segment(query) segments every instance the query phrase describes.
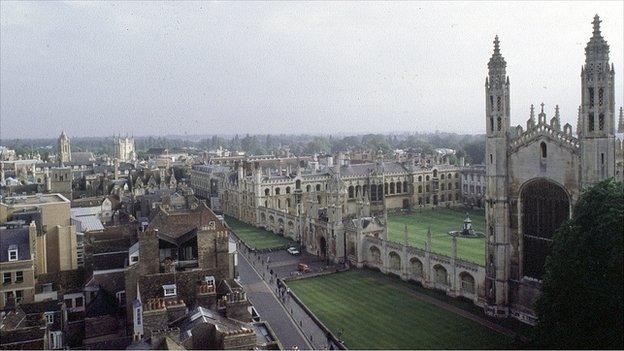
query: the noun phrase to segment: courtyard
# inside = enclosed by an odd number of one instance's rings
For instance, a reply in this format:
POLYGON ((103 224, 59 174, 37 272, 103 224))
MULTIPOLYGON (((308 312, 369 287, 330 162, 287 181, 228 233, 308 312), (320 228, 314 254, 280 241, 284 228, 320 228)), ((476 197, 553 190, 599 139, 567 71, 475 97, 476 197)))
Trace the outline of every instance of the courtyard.
POLYGON ((352 270, 344 272, 288 282, 288 286, 319 319, 351 349, 508 349, 517 347, 512 337, 496 332, 474 321, 431 302, 431 298, 425 297, 409 287, 407 283, 391 279, 378 272, 363 270, 352 270))
POLYGON ((240 239, 251 248, 258 249, 262 249, 282 247, 292 244, 294 244, 294 242, 288 239, 261 228, 255 227, 229 216, 225 216, 225 221, 240 239))
MULTIPOLYGON (((451 256, 451 237, 447 232, 460 229, 466 216, 466 210, 441 208, 435 209, 423 209, 417 210, 410 214, 401 215, 397 214, 389 215, 388 222, 388 234, 389 240, 404 243, 404 227, 408 227, 408 240, 410 245, 423 249, 427 239, 427 231, 431 227, 432 237, 432 251, 445 255, 451 256)), ((458 237, 458 258, 481 265, 485 265, 485 237, 471 238, 458 237)), ((474 230, 485 233, 485 217, 483 211, 470 210, 468 211, 474 230)))

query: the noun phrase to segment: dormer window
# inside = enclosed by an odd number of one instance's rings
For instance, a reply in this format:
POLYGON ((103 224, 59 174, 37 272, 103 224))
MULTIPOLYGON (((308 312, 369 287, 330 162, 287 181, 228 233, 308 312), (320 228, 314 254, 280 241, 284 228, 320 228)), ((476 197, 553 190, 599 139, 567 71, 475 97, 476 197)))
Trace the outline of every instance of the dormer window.
POLYGON ((10 245, 8 251, 8 261, 17 261, 18 259, 18 251, 17 246, 13 245, 10 245))
POLYGON ((171 284, 169 285, 163 285, 164 295, 165 297, 169 297, 176 296, 177 294, 177 289, 175 284, 171 284))

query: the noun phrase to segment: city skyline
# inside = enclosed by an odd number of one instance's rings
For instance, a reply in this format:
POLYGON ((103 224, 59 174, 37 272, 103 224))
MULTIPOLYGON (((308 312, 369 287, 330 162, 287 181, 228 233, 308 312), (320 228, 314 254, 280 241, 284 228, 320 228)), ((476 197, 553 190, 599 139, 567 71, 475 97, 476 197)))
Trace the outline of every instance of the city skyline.
MULTIPOLYGON (((483 91, 485 59, 491 55, 494 35, 499 35, 511 82, 511 123, 525 125, 530 105, 545 102, 545 112, 551 117, 558 103, 563 123, 576 124, 576 112, 580 99, 580 68, 584 61, 583 49, 591 33, 591 12, 601 15, 602 31, 609 43, 616 73, 622 71, 623 24, 620 15, 624 10, 621 3, 542 4, 526 3, 372 3, 366 4, 322 3, 261 3, 241 5, 232 3, 136 4, 42 3, 2 3, 1 138, 55 137, 62 129, 72 136, 127 134, 138 136, 170 134, 179 135, 288 134, 303 131, 310 134, 347 134, 444 131, 459 133, 483 133, 482 118, 483 91), (475 15, 485 11, 492 14, 485 20, 475 15)), ((622 91, 622 77, 616 75, 615 91, 622 91)), ((614 104, 623 105, 620 93, 614 104)))

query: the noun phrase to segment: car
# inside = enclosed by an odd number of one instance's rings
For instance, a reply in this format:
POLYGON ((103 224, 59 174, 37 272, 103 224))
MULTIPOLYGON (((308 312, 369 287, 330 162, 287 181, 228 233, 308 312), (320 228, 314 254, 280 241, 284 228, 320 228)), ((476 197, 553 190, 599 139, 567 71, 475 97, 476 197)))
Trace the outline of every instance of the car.
POLYGON ((295 247, 289 247, 286 251, 292 255, 299 255, 300 253, 300 251, 295 247))
POLYGON ((303 263, 299 263, 298 266, 298 271, 302 273, 307 273, 311 272, 311 270, 309 266, 307 264, 303 263))

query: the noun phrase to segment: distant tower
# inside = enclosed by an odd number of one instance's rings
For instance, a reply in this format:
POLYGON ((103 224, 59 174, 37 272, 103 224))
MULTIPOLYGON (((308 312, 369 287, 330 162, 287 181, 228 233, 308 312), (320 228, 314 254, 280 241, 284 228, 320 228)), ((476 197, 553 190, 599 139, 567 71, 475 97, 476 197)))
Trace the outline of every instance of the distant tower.
POLYGON ((134 139, 126 137, 124 138, 119 137, 115 139, 115 158, 120 161, 129 162, 134 161, 136 158, 134 139))
POLYGON ((66 163, 71 162, 71 143, 69 137, 65 134, 64 130, 59 137, 58 140, 58 161, 61 163, 66 163))
POLYGON ((593 21, 593 34, 585 49, 586 60, 581 72, 582 87, 581 106, 581 119, 582 131, 580 140, 581 148, 581 183, 583 187, 594 184, 604 179, 614 176, 614 167, 615 163, 614 144, 615 140, 614 73, 613 65, 609 65, 609 46, 602 36, 600 30, 600 20, 597 14, 593 21))
POLYGON ((507 186, 508 175, 507 154, 508 139, 507 135, 510 124, 510 86, 509 79, 506 75, 506 63, 500 52, 498 35, 494 41, 494 52, 488 63, 488 76, 485 83, 486 107, 486 123, 487 127, 486 140, 486 177, 487 181, 486 206, 486 215, 489 226, 487 230, 486 285, 486 295, 487 303, 497 310, 492 312, 499 316, 509 314, 505 307, 508 300, 508 280, 509 270, 507 266, 508 259, 511 249, 508 232, 508 204, 506 200, 508 191, 507 186))

